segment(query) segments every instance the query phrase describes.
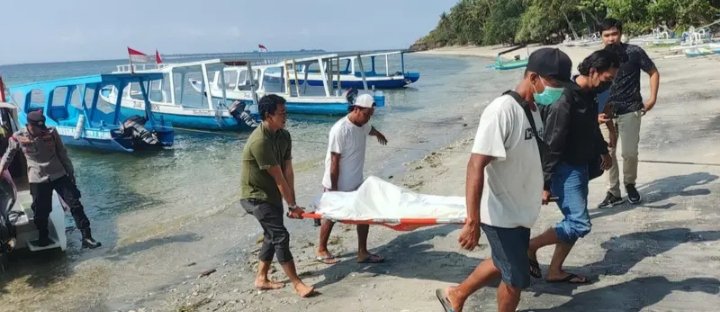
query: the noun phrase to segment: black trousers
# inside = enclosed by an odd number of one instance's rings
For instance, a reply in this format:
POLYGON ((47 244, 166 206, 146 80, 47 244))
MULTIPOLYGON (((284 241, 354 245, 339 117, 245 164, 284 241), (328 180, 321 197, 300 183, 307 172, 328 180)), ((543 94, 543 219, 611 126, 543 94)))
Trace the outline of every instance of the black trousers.
POLYGON ((34 214, 34 222, 38 230, 40 238, 47 238, 49 233, 48 226, 48 221, 50 213, 52 209, 52 198, 53 190, 57 192, 58 194, 69 207, 77 228, 79 229, 84 237, 88 236, 90 232, 90 223, 84 212, 84 209, 80 201, 81 195, 75 184, 68 175, 52 181, 43 183, 30 183, 30 192, 32 196, 33 202, 31 207, 34 214))
POLYGON ((284 226, 283 207, 279 207, 263 201, 254 199, 242 199, 241 204, 246 211, 254 216, 259 222, 264 232, 264 238, 262 246, 259 253, 259 261, 268 262, 272 260, 275 255, 280 264, 292 261, 293 257, 289 248, 290 234, 284 226))

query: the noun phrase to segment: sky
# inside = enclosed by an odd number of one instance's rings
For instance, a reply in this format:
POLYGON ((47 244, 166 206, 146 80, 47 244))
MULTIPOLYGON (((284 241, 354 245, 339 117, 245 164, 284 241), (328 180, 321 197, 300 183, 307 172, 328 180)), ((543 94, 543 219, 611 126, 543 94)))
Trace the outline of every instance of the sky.
POLYGON ((161 54, 231 52, 255 51, 261 42, 271 51, 309 49, 323 49, 329 51, 364 50, 406 48, 435 27, 442 12, 449 10, 458 0, 307 0, 303 1, 283 0, 128 0, 118 1, 96 0, 3 0, 0 4, 0 37, 3 43, 0 47, 0 64, 88 60, 117 59, 127 57, 128 46, 151 55, 157 48, 161 54))

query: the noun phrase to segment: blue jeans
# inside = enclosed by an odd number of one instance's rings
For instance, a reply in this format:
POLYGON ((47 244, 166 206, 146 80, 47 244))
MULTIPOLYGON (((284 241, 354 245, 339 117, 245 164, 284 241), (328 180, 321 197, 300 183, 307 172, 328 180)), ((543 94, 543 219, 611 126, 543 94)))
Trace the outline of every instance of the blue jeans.
POLYGON ((573 165, 563 162, 559 162, 555 167, 551 183, 551 190, 552 194, 558 197, 557 203, 564 216, 563 220, 556 224, 555 229, 557 235, 560 240, 568 244, 574 244, 578 238, 583 237, 590 232, 592 224, 591 224, 587 207, 588 187, 588 165, 573 165))

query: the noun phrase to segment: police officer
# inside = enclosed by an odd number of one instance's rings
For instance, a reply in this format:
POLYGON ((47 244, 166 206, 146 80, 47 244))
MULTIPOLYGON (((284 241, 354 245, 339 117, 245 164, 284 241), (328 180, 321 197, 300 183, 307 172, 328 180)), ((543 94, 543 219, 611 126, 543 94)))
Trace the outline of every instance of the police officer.
POLYGON ((82 248, 95 248, 100 247, 101 243, 94 240, 91 234, 90 224, 80 200, 81 195, 75 184, 74 169, 59 135, 55 129, 46 127, 45 118, 40 110, 34 110, 27 115, 27 126, 14 134, 9 140, 9 145, 0 162, 0 167, 3 171, 7 169, 19 149, 27 159, 27 171, 33 203, 34 221, 39 233, 39 239, 34 244, 43 247, 53 243, 49 238, 48 220, 52 207, 52 196, 54 189, 69 207, 77 228, 82 232, 82 248))

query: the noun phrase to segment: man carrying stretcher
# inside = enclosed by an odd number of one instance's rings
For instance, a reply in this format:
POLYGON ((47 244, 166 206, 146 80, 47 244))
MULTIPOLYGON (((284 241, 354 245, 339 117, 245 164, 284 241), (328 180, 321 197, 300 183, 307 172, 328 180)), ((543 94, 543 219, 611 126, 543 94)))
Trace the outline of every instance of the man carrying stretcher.
MULTIPOLYGON (((350 107, 348 115, 336 122, 330 130, 329 137, 328 149, 325 161, 325 169, 322 183, 325 191, 339 191, 344 192, 355 191, 363 182, 363 172, 365 159, 366 141, 368 135, 377 137, 379 144, 387 145, 386 137, 368 123, 374 112, 374 98, 369 94, 361 94, 355 99, 350 107)), ((369 224, 357 224, 358 248, 357 262, 362 263, 379 263, 384 261, 383 257, 369 253, 367 249, 367 240, 369 229, 369 224)), ((328 251, 327 246, 329 238, 334 222, 329 220, 323 220, 320 231, 320 241, 316 252, 317 260, 326 264, 333 264, 339 261, 328 251)))

